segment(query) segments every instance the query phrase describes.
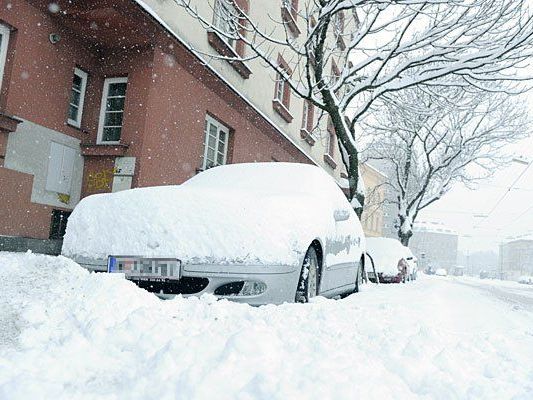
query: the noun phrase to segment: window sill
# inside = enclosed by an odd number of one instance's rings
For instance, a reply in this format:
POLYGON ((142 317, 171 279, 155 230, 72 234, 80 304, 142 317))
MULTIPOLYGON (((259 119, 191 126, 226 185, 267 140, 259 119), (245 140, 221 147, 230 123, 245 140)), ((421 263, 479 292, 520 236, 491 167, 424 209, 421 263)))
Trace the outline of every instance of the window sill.
POLYGON ((294 36, 294 37, 298 37, 299 36, 301 32, 298 27, 294 16, 291 12, 287 7, 282 6, 281 9, 281 13, 283 22, 284 22, 294 36))
POLYGON ((93 144, 83 143, 80 145, 81 149, 81 154, 84 156, 91 156, 96 157, 100 156, 103 157, 120 156, 124 156, 129 146, 121 143, 117 144, 93 144))
MULTIPOLYGON (((208 41, 209 45, 216 51, 221 55, 225 57, 240 58, 241 56, 230 46, 223 40, 220 35, 213 31, 208 31, 207 33, 208 41)), ((246 65, 243 61, 237 60, 227 60, 228 62, 239 75, 244 79, 248 79, 252 72, 246 65)))
POLYGON ((337 164, 333 158, 328 154, 324 154, 324 162, 329 165, 332 169, 336 169, 337 165, 337 164))
POLYGON ((273 108, 285 121, 289 123, 292 122, 293 118, 289 111, 284 104, 281 103, 278 99, 274 99, 272 102, 273 108))
POLYGON ((82 128, 80 124, 80 126, 74 124, 70 121, 67 121, 66 125, 71 128, 72 128, 81 132, 82 133, 87 134, 91 133, 87 130, 82 128))
POLYGON ((300 131, 300 135, 302 139, 303 139, 311 146, 312 146, 316 143, 316 139, 314 137, 307 129, 303 128, 300 131))
POLYGON ((7 134, 11 132, 15 132, 17 128, 18 124, 22 122, 22 120, 16 118, 6 114, 0 112, 0 133, 4 133, 7 134))

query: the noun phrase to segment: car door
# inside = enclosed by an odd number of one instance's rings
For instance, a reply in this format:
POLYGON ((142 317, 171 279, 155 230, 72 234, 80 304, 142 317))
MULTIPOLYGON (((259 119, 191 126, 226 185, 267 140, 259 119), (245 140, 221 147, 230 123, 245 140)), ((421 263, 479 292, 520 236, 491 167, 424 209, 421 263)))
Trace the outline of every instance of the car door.
POLYGON ((326 254, 321 286, 321 291, 330 291, 342 288, 350 289, 355 283, 358 265, 361 256, 362 230, 359 220, 357 216, 344 195, 341 190, 336 187, 338 193, 334 193, 332 200, 331 217, 335 226, 335 234, 331 237, 327 239, 325 246, 326 254))

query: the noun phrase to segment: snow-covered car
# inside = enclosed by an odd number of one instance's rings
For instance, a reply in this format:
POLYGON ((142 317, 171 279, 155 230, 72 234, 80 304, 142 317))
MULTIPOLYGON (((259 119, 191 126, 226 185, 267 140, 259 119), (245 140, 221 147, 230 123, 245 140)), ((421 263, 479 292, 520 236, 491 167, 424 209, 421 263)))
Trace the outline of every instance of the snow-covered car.
POLYGON ((409 247, 405 246, 404 245, 405 253, 405 259, 407 263, 408 267, 407 276, 408 280, 415 280, 417 279, 418 267, 418 261, 417 257, 413 254, 409 247))
POLYGON ((436 268, 435 275, 440 276, 447 276, 447 270, 443 268, 438 268, 437 270, 436 268))
POLYGON ((376 282, 376 273, 380 282, 387 283, 395 283, 406 282, 408 266, 406 259, 405 247, 396 239, 380 237, 368 237, 366 240, 366 249, 367 253, 370 257, 370 266, 366 267, 369 279, 376 282), (375 274, 372 269, 371 264, 375 269, 375 274))
POLYGON ((533 284, 533 276, 520 276, 518 280, 518 283, 525 284, 533 284))
POLYGON ((61 253, 91 270, 124 273, 126 278, 140 286, 163 297, 209 293, 252 304, 306 301, 315 295, 332 296, 357 291, 365 241, 360 221, 335 181, 319 167, 302 164, 282 163, 227 164, 202 172, 181 185, 141 188, 112 193, 92 195, 82 200, 69 218, 61 253))

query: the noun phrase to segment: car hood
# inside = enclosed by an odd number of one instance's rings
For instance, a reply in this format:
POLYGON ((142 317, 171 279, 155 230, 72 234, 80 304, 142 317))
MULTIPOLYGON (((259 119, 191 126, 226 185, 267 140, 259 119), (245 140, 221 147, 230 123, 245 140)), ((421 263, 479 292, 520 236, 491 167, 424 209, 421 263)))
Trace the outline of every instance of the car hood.
POLYGON ((246 193, 233 190, 218 191, 184 185, 136 189, 115 193, 89 196, 81 201, 70 216, 63 245, 62 254, 68 257, 99 260, 106 259, 108 255, 135 255, 149 257, 176 257, 187 263, 196 264, 209 263, 242 264, 298 265, 311 241, 319 235, 327 236, 334 228, 333 218, 327 218, 328 212, 320 212, 321 208, 328 208, 315 199, 281 195, 271 196, 265 193, 246 193))

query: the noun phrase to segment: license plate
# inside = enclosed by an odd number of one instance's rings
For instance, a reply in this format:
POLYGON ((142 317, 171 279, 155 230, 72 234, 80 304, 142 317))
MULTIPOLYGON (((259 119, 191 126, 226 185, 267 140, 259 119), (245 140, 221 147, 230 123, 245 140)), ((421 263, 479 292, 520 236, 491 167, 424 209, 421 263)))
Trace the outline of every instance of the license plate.
POLYGON ((179 279, 181 276, 181 261, 174 258, 146 258, 131 256, 108 256, 108 273, 123 273, 127 279, 152 279, 156 280, 171 279, 179 279))

